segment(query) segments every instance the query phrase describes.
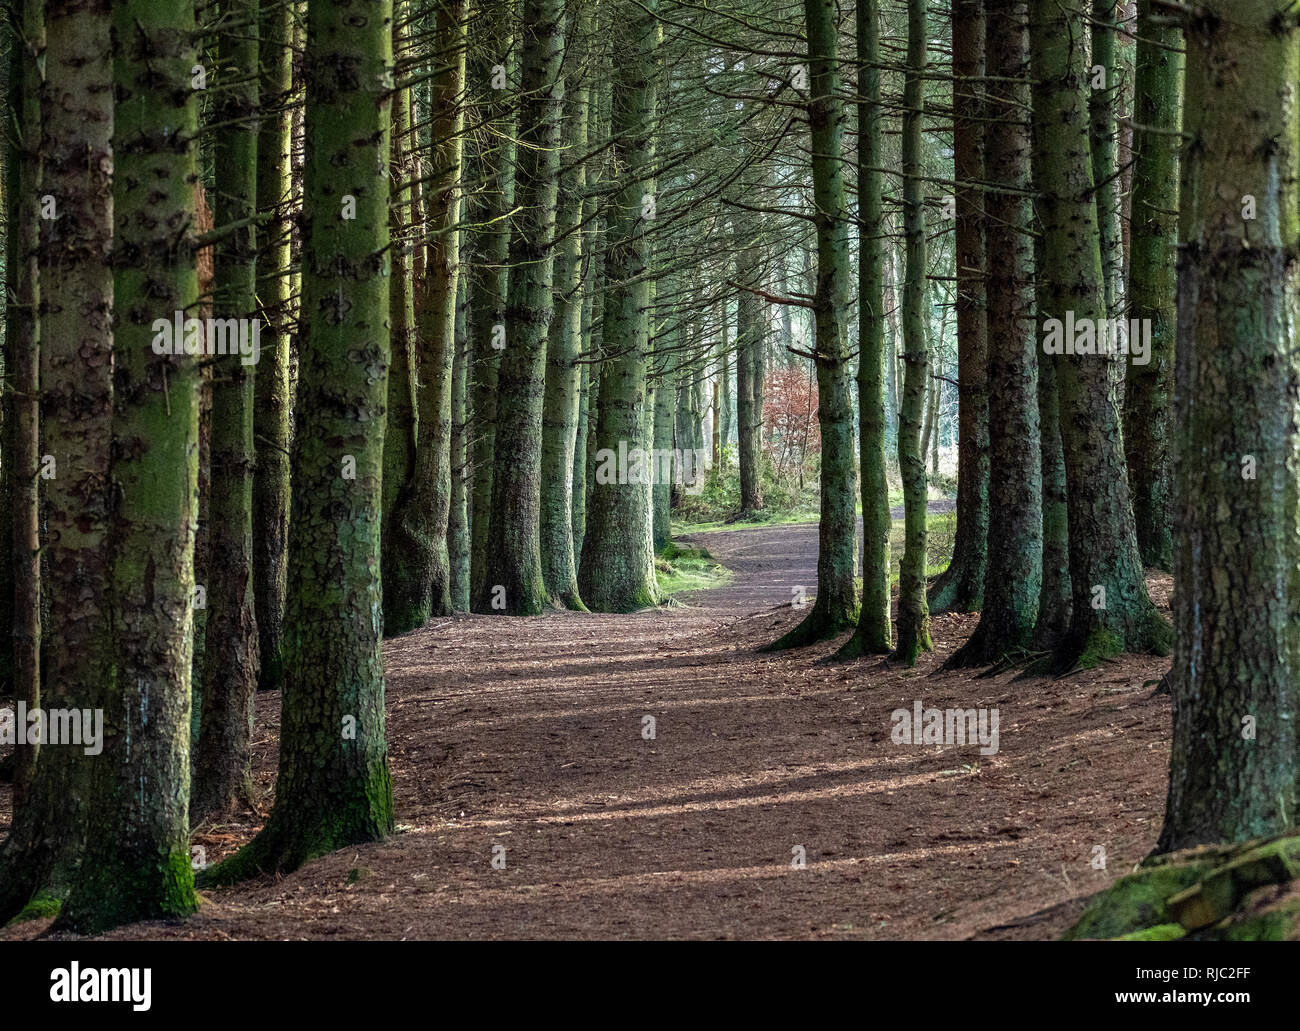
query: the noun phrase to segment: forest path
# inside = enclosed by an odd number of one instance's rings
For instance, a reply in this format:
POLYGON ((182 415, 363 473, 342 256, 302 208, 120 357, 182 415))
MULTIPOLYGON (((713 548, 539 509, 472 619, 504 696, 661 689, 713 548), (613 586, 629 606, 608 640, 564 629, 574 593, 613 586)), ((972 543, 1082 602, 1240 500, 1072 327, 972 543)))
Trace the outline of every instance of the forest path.
MULTIPOLYGON (((383 842, 340 850, 287 875, 208 892, 202 912, 182 924, 132 924, 110 938, 882 938, 1053 937, 1066 928, 1086 897, 1134 867, 1156 838, 1166 785, 1169 702, 1142 685, 1168 667, 1162 660, 1129 659, 1068 680, 1011 682, 1010 675, 981 680, 933 671, 973 627, 974 616, 941 616, 933 621, 937 651, 908 671, 875 657, 847 665, 820 664, 835 642, 773 656, 756 652, 800 616, 788 607, 788 578, 807 578, 807 566, 772 558, 772 548, 796 547, 807 527, 713 533, 705 544, 737 573, 732 587, 696 597, 696 603, 627 615, 556 613, 522 620, 472 615, 446 619, 387 643, 388 727, 400 832, 383 842), (892 745, 890 713, 919 699, 927 706, 999 707, 1001 751, 983 757, 977 747, 892 745), (740 589, 783 608, 737 609, 740 589), (1090 868, 1096 844, 1107 850, 1108 872, 1090 868), (642 736, 647 715, 656 719, 653 740, 642 736), (791 866, 801 847, 807 868, 791 866)), ((257 779, 269 794, 274 775, 279 699, 258 697, 257 779)), ((252 817, 196 831, 212 862, 248 839, 261 820, 252 817)), ((0 937, 28 937, 44 929, 38 921, 0 932, 0 937)))
MULTIPOLYGON (((715 558, 735 574, 727 586, 684 595, 683 599, 693 604, 748 613, 756 613, 778 606, 789 606, 797 588, 803 588, 809 601, 815 596, 819 528, 817 523, 798 523, 749 528, 689 533, 677 539, 679 544, 704 546, 715 558)), ((955 505, 953 500, 932 500, 927 507, 930 514, 953 512, 955 505)), ((892 519, 903 519, 903 507, 891 509, 892 519)), ((857 531, 861 541, 862 521, 859 516, 857 531)))

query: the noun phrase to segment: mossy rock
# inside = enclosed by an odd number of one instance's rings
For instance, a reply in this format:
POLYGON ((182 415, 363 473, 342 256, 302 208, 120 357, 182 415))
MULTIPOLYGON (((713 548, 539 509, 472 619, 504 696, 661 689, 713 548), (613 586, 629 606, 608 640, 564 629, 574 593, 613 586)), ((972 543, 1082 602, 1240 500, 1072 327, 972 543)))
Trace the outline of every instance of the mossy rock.
POLYGON ((1300 897, 1293 895, 1289 900, 1276 904, 1262 906, 1258 910, 1238 919, 1225 921, 1224 925, 1215 929, 1214 937, 1219 940, 1240 941, 1281 941, 1300 940, 1300 897))
POLYGON ((1076 925, 1064 935, 1064 939, 1172 940, 1186 936, 1212 940, 1283 940, 1300 932, 1300 899, 1287 896, 1282 903, 1259 906, 1256 901, 1262 888, 1287 884, 1300 878, 1300 836, 1266 838, 1234 846, 1205 846, 1153 859, 1149 865, 1122 879, 1093 899, 1076 925))
POLYGON ((1175 922, 1168 908, 1170 898, 1197 884, 1212 867, 1202 861, 1188 864, 1170 864, 1140 870, 1123 878, 1093 899, 1075 926, 1066 933, 1064 940, 1122 938, 1144 930, 1175 922))

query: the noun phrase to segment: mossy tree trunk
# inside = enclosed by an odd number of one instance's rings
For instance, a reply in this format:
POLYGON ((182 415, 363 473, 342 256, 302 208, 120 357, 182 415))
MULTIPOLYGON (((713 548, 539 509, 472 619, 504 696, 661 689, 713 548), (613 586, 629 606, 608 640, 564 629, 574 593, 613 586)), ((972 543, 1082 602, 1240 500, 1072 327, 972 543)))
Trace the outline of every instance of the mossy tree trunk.
MULTIPOLYGON (((491 524, 489 528, 484 588, 504 599, 504 612, 524 616, 542 611, 552 598, 543 574, 540 542, 542 489, 541 484, 548 334, 554 311, 555 235, 564 80, 560 70, 564 53, 566 19, 562 0, 525 0, 516 176, 517 231, 510 244, 510 264, 513 270, 505 322, 505 344, 499 368, 491 524)), ((571 404, 572 389, 554 398, 556 405, 571 404)))
POLYGON ((1038 610, 1042 554, 1041 464, 1033 277, 1031 174, 1032 138, 1023 114, 1029 104, 1029 47, 1026 3, 1015 0, 989 0, 986 11, 993 30, 988 33, 988 95, 987 178, 988 310, 987 367, 989 405, 998 415, 989 421, 991 455, 988 504, 998 516, 988 524, 988 566, 979 623, 967 643, 949 659, 949 666, 983 665, 1022 654, 1030 645, 1038 610))
MULTIPOLYGON (((199 356, 154 353, 155 319, 171 320, 178 311, 192 313, 200 298, 194 232, 198 100, 190 85, 195 58, 195 7, 175 0, 125 0, 112 8, 113 172, 115 330, 112 429, 112 642, 117 663, 102 692, 104 735, 102 754, 95 760, 86 853, 58 925, 87 934, 135 920, 186 915, 197 908, 189 848, 190 709, 197 490, 199 356)), ((106 209, 107 192, 96 197, 96 208, 106 209)), ((109 79, 108 52, 104 53, 104 78, 109 79)))
POLYGON ((1102 270, 1104 309, 1106 313, 1117 312, 1123 275, 1123 256, 1121 230, 1120 181, 1117 165, 1117 136, 1116 113, 1120 105, 1120 68, 1116 59, 1116 0, 1093 0, 1088 24, 1091 38, 1091 66, 1088 70, 1090 89, 1088 100, 1092 166, 1102 270))
MULTIPOLYGON (((647 432, 647 372, 651 286, 648 274, 651 251, 647 220, 642 217, 645 198, 656 193, 654 131, 657 120, 658 51, 662 35, 657 0, 650 0, 630 11, 624 23, 612 25, 613 47, 611 133, 614 139, 614 157, 622 171, 620 187, 610 203, 607 224, 602 344, 606 354, 598 388, 596 433, 592 444, 597 455, 617 455, 621 442, 629 453, 652 442, 647 432)), ((597 463, 587 508, 587 523, 579 567, 579 588, 585 604, 594 611, 630 611, 656 603, 659 594, 649 547, 652 531, 648 484, 601 477, 597 463)))
MULTIPOLYGON (((1040 353, 1038 357, 1038 408, 1039 412, 1042 527, 1041 579, 1037 612, 1031 646, 1032 650, 1051 652, 1063 641, 1070 628, 1072 612, 1072 595, 1069 561, 1069 536, 1067 490, 1061 435, 1059 393, 1057 387, 1058 358, 1040 353)), ((1042 291, 1036 289, 1036 296, 1041 297, 1042 291)))
POLYGON ((285 685, 282 697, 281 745, 275 804, 263 830, 237 854, 202 875, 204 882, 226 883, 261 872, 288 871, 332 849, 385 837, 393 828, 393 794, 387 758, 381 641, 380 536, 383 436, 390 349, 389 186, 387 177, 393 78, 391 0, 351 0, 345 4, 309 4, 305 66, 307 152, 303 230, 303 313, 299 383, 299 423, 294 442, 285 685), (355 203, 355 218, 342 217, 349 203, 355 203))
MULTIPOLYGON (((672 384, 676 376, 677 354, 669 353, 664 356, 662 368, 654 391, 653 414, 653 447, 656 451, 671 450, 674 446, 675 432, 673 399, 675 394, 672 384)), ((653 542, 656 553, 672 541, 671 510, 673 486, 669 477, 657 475, 652 489, 653 513, 653 542)))
POLYGON ((1130 274, 1131 318, 1152 323, 1149 363, 1140 366, 1129 360, 1124 396, 1123 425, 1129 480, 1139 551, 1145 565, 1170 570, 1172 561, 1171 421, 1176 327, 1176 268, 1177 222, 1182 80, 1181 29, 1156 15, 1152 0, 1140 0, 1138 25, 1133 185, 1130 274))
MULTIPOLYGON (((9 102, 12 111, 5 185, 8 221, 5 258, 7 295, 4 366, 7 385, 2 428, 4 446, 0 469, 0 526, 12 530, 9 547, 0 550, 0 629, 6 632, 0 648, 0 689, 33 711, 40 706, 41 627, 42 613, 40 531, 40 348, 38 248, 39 242, 38 198, 41 184, 39 64, 44 52, 44 13, 42 0, 25 0, 10 48, 9 102)), ((15 750, 13 773, 13 810, 21 808, 37 762, 38 744, 15 750)))
MULTIPOLYGON (((259 654, 253 588, 254 367, 236 356, 216 356, 214 362, 210 452, 209 541, 205 654, 218 659, 205 663, 200 735, 194 755, 190 805, 192 819, 255 801, 250 767, 254 696, 258 684, 259 654)), ((218 125, 214 147, 216 181, 214 216, 217 225, 248 223, 215 244, 212 312, 216 320, 257 318, 257 277, 256 246, 259 56, 256 0, 224 0, 218 46, 221 70, 212 118, 218 125)))
POLYGON ((900 569, 896 656, 907 665, 913 664, 920 653, 932 648, 926 592, 927 537, 927 490, 925 458, 921 443, 922 411, 929 374, 929 361, 925 339, 926 245, 921 166, 922 121, 924 113, 923 76, 927 59, 927 18, 924 0, 909 0, 907 72, 905 82, 902 144, 904 223, 906 247, 902 311, 905 374, 899 418, 898 455, 905 505, 905 540, 900 569))
POLYGON ((431 89, 431 131, 434 144, 432 181, 428 184, 426 225, 420 228, 433 238, 428 249, 423 294, 417 301, 417 444, 410 481, 399 489, 390 525, 392 539, 385 552, 388 561, 384 571, 384 633, 397 634, 422 626, 433 616, 451 613, 450 566, 447 542, 451 490, 450 447, 456 300, 460 258, 457 223, 463 142, 468 5, 466 0, 451 0, 437 8, 431 58, 436 67, 431 89))
POLYGON ((1182 251, 1178 265, 1177 358, 1175 394, 1175 654, 1170 677, 1174 723, 1168 801, 1157 853, 1218 841, 1236 842, 1279 832, 1296 823, 1297 770, 1295 685, 1300 599, 1296 536, 1297 395, 1295 256, 1300 237, 1297 188, 1297 113, 1294 99, 1300 68, 1296 22, 1282 19, 1271 0, 1211 0, 1187 29, 1185 128, 1190 137, 1182 197, 1182 251), (1255 218, 1243 218, 1243 195, 1254 199, 1255 218))
MULTIPOLYGON (((1114 356, 1097 354, 1062 355, 1057 365, 1062 445, 1068 489, 1070 571, 1073 597, 1071 631, 1054 656, 1057 669, 1090 665, 1120 652, 1168 652, 1170 629, 1149 599, 1137 545, 1129 497, 1118 402, 1119 375, 1123 366, 1114 356)), ((1043 229, 1043 262, 1039 269, 1046 300, 1044 316, 1065 321, 1069 315, 1098 324, 1107 318, 1102 259, 1094 194, 1086 87, 1086 69, 1070 43, 1081 36, 1082 16, 1052 0, 1034 0, 1031 6, 1031 41, 1034 79, 1035 177, 1043 229)))
MULTIPOLYGON (((109 262, 113 231, 112 158, 113 113, 110 20, 106 4, 87 9, 77 2, 46 2, 43 86, 39 74, 23 84, 39 88, 40 120, 24 127, 39 132, 39 152, 23 160, 26 172, 41 162, 40 198, 33 183, 30 217, 43 207, 36 249, 40 294, 39 323, 21 344, 30 347, 39 339, 41 451, 53 458, 53 476, 43 481, 42 513, 46 542, 52 543, 43 585, 49 602, 41 703, 47 709, 105 709, 117 671, 111 629, 111 474, 113 395, 113 277, 109 262)), ((31 902, 62 901, 74 890, 88 825, 91 782, 96 771, 115 773, 108 750, 93 758, 74 745, 44 745, 0 856, 0 923, 31 902)), ((116 814, 99 813, 96 830, 106 835, 116 814)), ((115 723, 120 705, 104 712, 115 723)))
POLYGON ((863 587, 857 629, 837 655, 846 658, 891 651, 890 595, 891 573, 890 538, 892 527, 885 459, 885 409, 883 375, 886 344, 883 291, 884 236, 882 154, 881 81, 879 42, 879 4, 871 0, 857 0, 858 105, 858 177, 857 184, 859 223, 858 315, 860 356, 858 369, 859 431, 859 457, 863 519, 862 571, 863 587))
POLYGON ((291 125, 293 4, 285 2, 263 4, 260 19, 259 62, 261 71, 259 88, 260 126, 257 148, 257 209, 268 216, 260 231, 258 294, 262 320, 261 354, 255 373, 254 437, 257 457, 253 478, 253 585, 260 658, 259 690, 279 690, 283 683, 284 616, 290 487, 291 391, 290 377, 291 253, 291 125))
POLYGON ((470 500, 471 559, 471 603, 476 611, 490 611, 490 592, 484 588, 492 509, 498 379, 510 275, 508 262, 515 191, 516 126, 514 100, 517 86, 514 3, 499 3, 486 6, 477 16, 471 43, 476 48, 471 83, 480 101, 475 112, 485 125, 485 132, 478 134, 474 161, 482 186, 472 222, 483 227, 474 235, 475 266, 471 273, 469 326, 472 368, 470 387, 473 479, 470 500), (504 88, 495 88, 498 67, 507 72, 504 88))
POLYGON ((593 3, 582 3, 575 12, 573 40, 565 57, 565 111, 562 156, 567 167, 561 179, 562 192, 554 257, 554 310, 547 337, 541 434, 540 516, 539 535, 543 580, 548 594, 569 608, 584 610, 578 591, 572 520, 573 470, 580 407, 583 295, 583 271, 585 256, 581 223, 587 185, 586 164, 579 158, 587 152, 590 91, 586 54, 592 27, 593 3))
POLYGON ((840 92, 835 4, 830 0, 805 0, 810 65, 809 86, 814 218, 817 234, 817 283, 813 305, 818 396, 818 419, 821 439, 819 540, 816 597, 812 608, 799 625, 772 645, 776 648, 808 644, 856 626, 858 613, 855 578, 857 565, 856 526, 857 479, 854 460, 853 413, 850 393, 848 336, 845 315, 849 307, 850 273, 848 221, 844 162, 838 157, 843 146, 846 111, 840 92))
MULTIPOLYGON (((763 381, 765 374, 764 348, 766 337, 762 299, 748 292, 741 292, 737 299, 737 331, 735 353, 737 385, 737 420, 740 511, 742 518, 763 508, 761 432, 763 417, 763 381)), ((761 265, 761 252, 757 244, 747 238, 739 257, 738 279, 743 286, 757 288, 761 265)), ((751 232, 737 234, 737 238, 752 237, 753 226, 742 220, 741 227, 751 232)))
POLYGON ((467 408, 469 360, 466 326, 467 312, 467 272, 462 264, 458 283, 455 329, 455 352, 452 385, 451 462, 451 496, 448 529, 448 547, 451 602, 455 611, 468 611, 470 602, 470 532, 468 520, 469 463, 467 408))
MULTIPOLYGON (((394 241, 390 282, 391 361, 389 375, 383 461, 381 517, 382 580, 385 586, 385 633, 398 632, 390 607, 395 609, 404 590, 396 586, 409 575, 410 542, 394 523, 395 514, 409 514, 412 498, 418 438, 416 328, 414 252, 422 249, 407 239, 425 231, 413 221, 412 194, 404 185, 415 178, 412 149, 410 88, 398 89, 392 109, 393 125, 389 167, 392 198, 389 215, 390 231, 394 241)), ((394 29, 394 53, 399 60, 408 54, 409 28, 398 15, 394 29)), ((408 10, 410 5, 395 5, 396 11, 408 10)))
MULTIPOLYGON (((955 235, 958 413, 958 480, 955 538, 950 566, 930 586, 928 598, 931 611, 979 611, 985 580, 986 550, 989 527, 989 478, 990 456, 989 391, 987 380, 989 321, 986 303, 985 197, 973 187, 985 178, 985 134, 997 128, 985 120, 981 95, 988 87, 983 80, 985 65, 985 17, 980 0, 952 0, 954 162, 956 223, 955 235)), ((1000 258, 989 250, 988 262, 1000 258)), ((937 431, 932 446, 937 456, 937 431)), ((993 32, 1004 31, 1000 24, 993 32)), ((1016 341, 1023 345, 1023 334, 1016 341)))

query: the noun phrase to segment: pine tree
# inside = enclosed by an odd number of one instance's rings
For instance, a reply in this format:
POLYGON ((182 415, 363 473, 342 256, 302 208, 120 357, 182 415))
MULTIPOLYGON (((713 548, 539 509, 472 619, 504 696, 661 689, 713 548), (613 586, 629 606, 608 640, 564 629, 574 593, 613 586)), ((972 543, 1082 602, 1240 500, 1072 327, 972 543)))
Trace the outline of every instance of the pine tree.
POLYGON ((284 617, 290 485, 289 455, 292 399, 290 379, 291 251, 291 120, 293 3, 280 0, 262 6, 259 25, 259 99, 260 115, 256 171, 258 211, 267 217, 258 236, 260 273, 257 290, 261 305, 262 331, 260 355, 255 374, 254 433, 256 460, 253 476, 253 581, 256 623, 259 639, 259 690, 279 690, 283 683, 284 617))
POLYGON ((969 641, 950 658, 949 666, 982 665, 1023 654, 1029 648, 1038 612, 1041 579, 1043 518, 1042 511, 1039 407, 1034 310, 1032 242, 1027 232, 1032 221, 1031 182, 1032 139, 1022 114, 1029 102, 1029 48, 1026 4, 1015 0, 988 0, 987 15, 996 30, 988 33, 988 97, 987 178, 992 191, 986 196, 988 259, 988 398, 998 417, 989 421, 991 448, 989 503, 998 516, 988 524, 988 563, 979 622, 969 641))
POLYGON ((857 629, 837 655, 846 658, 891 651, 890 602, 890 535, 892 527, 885 459, 885 406, 883 392, 883 370, 887 350, 883 290, 884 241, 881 103, 881 84, 878 4, 870 0, 857 0, 858 93, 858 170, 859 256, 858 301, 859 346, 858 389, 860 431, 859 450, 863 520, 862 572, 863 588, 857 629))
POLYGON ((586 257, 581 226, 587 183, 585 153, 588 147, 590 100, 590 74, 586 66, 593 21, 593 2, 576 5, 572 38, 565 56, 565 110, 561 159, 566 167, 559 173, 562 186, 556 237, 553 314, 547 344, 540 464, 540 554, 546 592, 569 608, 584 610, 578 591, 572 520, 573 469, 580 405, 581 367, 577 364, 582 350, 583 270, 586 257))
POLYGON ((451 402, 460 237, 456 224, 463 146, 465 59, 467 8, 466 0, 452 0, 436 9, 433 60, 439 63, 432 81, 433 137, 437 144, 432 161, 435 170, 427 192, 427 232, 435 236, 428 251, 423 296, 417 299, 417 442, 410 482, 400 487, 391 522, 384 581, 384 633, 398 634, 423 625, 433 616, 451 613, 450 566, 447 543, 451 496, 451 402))
MULTIPOLYGON (((113 8, 112 98, 113 208, 114 382, 111 424, 113 509, 112 513, 111 640, 116 662, 101 694, 105 721, 103 752, 96 760, 86 850, 79 876, 58 923, 85 934, 134 920, 191 914, 197 907, 189 847, 190 697, 195 582, 193 561, 198 493, 199 357, 192 353, 160 353, 158 323, 173 325, 177 312, 193 313, 199 299, 194 223, 198 104, 192 84, 196 20, 194 4, 165 0, 125 0, 113 8)), ((80 8, 75 20, 83 30, 95 22, 80 8)), ((105 83, 110 63, 104 50, 105 83)))
POLYGON ((923 76, 927 60, 927 23, 925 0, 909 0, 907 70, 905 81, 903 128, 903 187, 906 266, 902 308, 905 373, 899 420, 898 453, 905 504, 905 543, 900 568, 896 655, 906 664, 913 664, 920 653, 932 648, 926 592, 927 521, 927 489, 924 454, 921 444, 921 414, 930 367, 925 340, 925 301, 926 253, 925 217, 920 176, 922 118, 924 113, 923 76))
POLYGON ((1235 842, 1294 827, 1300 758, 1297 752, 1295 672, 1300 655, 1300 587, 1296 544, 1298 371, 1293 345, 1296 315, 1293 270, 1300 229, 1296 164, 1299 129, 1293 95, 1300 76, 1300 40, 1294 18, 1283 20, 1272 0, 1211 0, 1187 29, 1185 129, 1189 135, 1182 198, 1174 436, 1175 448, 1174 616, 1177 632, 1170 686, 1174 705, 1168 802, 1157 853, 1218 841, 1235 842))
POLYGON ((1182 82, 1181 29, 1155 17, 1152 0, 1140 0, 1138 25, 1134 154, 1130 277, 1131 319, 1151 321, 1150 356, 1144 365, 1129 359, 1124 396, 1123 425, 1129 480, 1139 550, 1144 564, 1168 570, 1172 561, 1171 419, 1174 367, 1178 169, 1179 163, 1182 82))
MULTIPOLYGON (((952 0, 954 164, 956 313, 958 346, 958 482, 955 536, 951 563, 929 588, 928 602, 932 611, 979 611, 985 579, 989 525, 989 399, 987 379, 989 322, 985 296, 986 226, 982 211, 986 201, 974 186, 985 178, 985 134, 995 127, 985 120, 981 95, 988 88, 983 79, 985 67, 985 18, 980 0, 952 0)), ((937 455, 938 433, 931 441, 937 455)), ((937 392, 941 385, 937 377, 933 382, 937 392)), ((997 260, 990 250, 987 261, 997 260)))
POLYGON ((505 320, 505 343, 499 369, 492 503, 483 589, 501 594, 507 614, 524 615, 541 612, 552 599, 543 575, 540 543, 543 412, 546 384, 547 340, 553 313, 554 249, 564 84, 561 68, 565 46, 566 19, 562 0, 525 0, 516 176, 517 231, 510 244, 511 281, 505 320))
MULTIPOLYGON (((615 26, 611 123, 615 158, 622 170, 621 182, 609 208, 605 253, 606 279, 602 320, 605 353, 598 390, 596 433, 590 443, 598 456, 617 456, 621 445, 630 453, 652 443, 647 430, 647 365, 649 346, 650 281, 646 276, 652 250, 643 212, 656 191, 654 129, 657 117, 658 50, 662 36, 657 0, 650 0, 629 13, 623 24, 615 26)), ((651 513, 647 485, 603 475, 597 462, 587 508, 587 520, 579 567, 579 589, 585 604, 594 611, 630 611, 656 603, 658 591, 650 549, 651 513)))
POLYGON ((393 795, 387 758, 381 642, 380 535, 383 434, 389 362, 389 155, 393 67, 390 0, 354 0, 349 4, 309 4, 306 53, 306 155, 298 425, 294 438, 285 685, 282 696, 281 743, 275 804, 263 830, 243 849, 200 877, 204 883, 227 883, 260 872, 291 870, 313 857, 346 845, 381 838, 393 830, 393 795))
MULTIPOLYGON (((194 753, 191 812, 194 818, 255 800, 250 771, 253 703, 259 677, 259 648, 253 594, 254 367, 241 357, 215 358, 210 449, 209 538, 205 654, 221 658, 205 663, 200 735, 194 753)), ((214 149, 216 183, 214 217, 220 227, 244 224, 215 243, 213 312, 216 322, 257 317, 257 230, 258 69, 257 0, 225 0, 218 46, 221 74, 213 118, 218 125, 214 149)))
MULTIPOLYGON (((45 709, 103 710, 113 721, 122 707, 107 705, 118 667, 109 620, 112 604, 110 477, 113 405, 113 275, 108 262, 113 232, 112 179, 113 104, 109 20, 106 10, 89 13, 72 1, 45 4, 44 80, 40 88, 39 150, 23 163, 28 174, 40 160, 40 194, 18 210, 41 221, 20 234, 39 238, 35 254, 40 292, 39 326, 15 344, 31 350, 39 339, 41 451, 55 463, 42 483, 43 542, 54 542, 41 584, 49 601, 40 700, 45 709)), ((95 772, 116 773, 109 746, 92 759, 81 747, 43 747, 0 857, 0 921, 6 921, 28 905, 39 914, 58 907, 75 888, 90 812, 90 783, 95 772)), ((103 835, 116 814, 98 812, 95 830, 103 835)), ((23 21, 37 31, 36 10, 28 10, 23 21)), ((42 81, 23 75, 25 87, 42 81)), ((25 117, 25 130, 38 128, 25 117)))
MULTIPOLYGON (((1062 446, 1068 489, 1067 504, 1073 615, 1070 633, 1055 655, 1055 665, 1062 670, 1094 663, 1123 651, 1168 652, 1170 629, 1149 600, 1137 546, 1128 489, 1118 406, 1119 362, 1111 355, 1079 353, 1063 357, 1056 364, 1062 446)), ((1102 258, 1090 150, 1085 68, 1072 51, 1071 38, 1079 37, 1080 14, 1049 0, 1035 0, 1031 7, 1031 42, 1034 79, 1035 178, 1043 229, 1043 262, 1038 266, 1045 300, 1043 315, 1059 320, 1092 320, 1093 326, 1107 319, 1102 258)))

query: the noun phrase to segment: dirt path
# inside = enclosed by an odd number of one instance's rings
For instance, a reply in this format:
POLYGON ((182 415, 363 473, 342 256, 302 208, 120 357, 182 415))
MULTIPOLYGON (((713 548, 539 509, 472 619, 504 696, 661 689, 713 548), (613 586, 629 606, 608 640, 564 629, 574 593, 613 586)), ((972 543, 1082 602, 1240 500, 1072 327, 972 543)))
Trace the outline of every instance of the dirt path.
MULTIPOLYGON (((1134 866, 1156 839, 1164 796, 1169 704, 1142 685, 1164 672, 1164 661, 1127 660, 1068 680, 1019 682, 930 674, 973 626, 972 616, 935 619, 936 653, 908 671, 874 658, 846 666, 816 664, 834 645, 772 656, 754 651, 793 624, 789 589, 814 580, 815 527, 777 527, 698 536, 737 576, 728 588, 695 596, 693 604, 624 616, 563 613, 513 620, 473 615, 445 620, 386 644, 390 744, 401 831, 386 842, 330 854, 292 874, 207 893, 209 905, 183 925, 132 925, 112 937, 223 938, 508 938, 512 937, 871 938, 1049 937, 1061 933, 1085 897, 1134 866), (998 707, 1001 727, 1000 753, 981 757, 976 746, 900 746, 890 743, 890 712, 917 699, 929 706, 998 707), (1107 850, 1107 871, 1090 868, 1097 844, 1107 850), (505 847, 505 869, 492 867, 496 846, 505 847), (656 720, 653 740, 642 736, 646 716, 656 720), (801 847, 807 868, 791 867, 801 847)), ((270 791, 279 698, 259 697, 258 775, 270 791)), ((211 862, 248 838, 257 821, 199 829, 211 862)), ((1 934, 26 938, 44 928, 37 922, 1 934)), ((1162 601, 1168 582, 1152 582, 1162 601)))

